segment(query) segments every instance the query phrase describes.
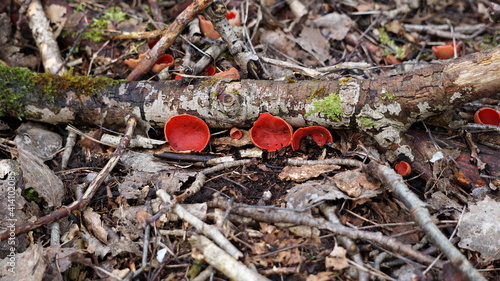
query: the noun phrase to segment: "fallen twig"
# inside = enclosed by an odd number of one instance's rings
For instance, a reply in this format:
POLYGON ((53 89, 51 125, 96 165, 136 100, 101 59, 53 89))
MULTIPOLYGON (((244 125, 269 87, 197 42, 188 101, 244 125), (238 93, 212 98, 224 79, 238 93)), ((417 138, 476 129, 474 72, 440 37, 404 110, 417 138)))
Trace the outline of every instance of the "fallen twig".
POLYGON ((444 254, 456 267, 459 270, 470 280, 479 281, 486 280, 448 239, 439 229, 434 223, 425 203, 420 200, 407 186, 404 182, 401 176, 396 173, 395 170, 387 166, 379 164, 372 160, 365 168, 368 173, 379 180, 386 185, 389 190, 394 193, 399 200, 401 200, 411 213, 414 219, 433 243, 440 248, 444 254))
MULTIPOLYGON (((395 252, 402 253, 420 262, 427 264, 434 262, 434 258, 430 256, 421 253, 415 250, 410 246, 403 244, 392 238, 384 236, 381 233, 362 231, 349 228, 341 224, 331 222, 321 218, 316 218, 311 215, 306 213, 283 209, 273 210, 269 210, 269 208, 262 208, 237 204, 230 205, 226 200, 216 197, 213 201, 209 202, 209 206, 222 208, 223 209, 233 208, 230 212, 252 218, 256 220, 272 223, 289 223, 297 225, 302 225, 324 229, 336 234, 345 236, 354 240, 361 239, 374 242, 392 250, 395 252)), ((437 267, 442 268, 442 263, 438 261, 437 267)))
POLYGON ((230 255, 234 258, 237 259, 243 256, 243 253, 236 248, 215 226, 210 225, 206 224, 198 218, 190 213, 183 207, 172 199, 170 195, 164 190, 160 189, 157 194, 170 209, 182 219, 190 224, 200 233, 204 234, 212 239, 230 255))
POLYGON ((269 280, 269 279, 250 269, 242 263, 238 261, 217 246, 207 238, 203 236, 194 236, 190 238, 190 243, 203 254, 204 260, 232 280, 248 281, 269 280))
POLYGON ((363 164, 361 161, 351 159, 333 158, 332 159, 316 160, 312 160, 292 159, 288 159, 287 163, 291 165, 339 165, 350 166, 354 167, 361 168, 363 164))
MULTIPOLYGON (((16 235, 30 231, 58 220, 59 219, 67 216, 74 210, 83 208, 88 204, 99 187, 115 166, 124 152, 130 141, 138 120, 134 116, 127 119, 127 126, 125 130, 125 133, 120 142, 120 144, 116 149, 108 162, 90 184, 89 186, 81 198, 66 206, 60 208, 50 214, 40 218, 34 222, 30 222, 17 226, 15 230, 16 235)), ((0 242, 10 237, 10 231, 6 231, 0 234, 0 242)))
MULTIPOLYGON (((353 263, 362 268, 364 268, 365 264, 361 255, 358 248, 352 239, 344 236, 338 236, 338 239, 342 245, 346 248, 347 252, 352 258, 354 261, 353 263)), ((332 223, 336 223, 340 224, 341 223, 339 219, 335 213, 335 207, 328 205, 324 203, 319 206, 322 212, 332 223)), ((358 281, 369 281, 369 274, 365 269, 361 269, 356 267, 358 274, 358 281)))
POLYGON ((196 0, 184 10, 178 16, 164 31, 163 35, 150 52, 144 57, 133 71, 128 75, 127 80, 131 81, 139 79, 144 74, 151 69, 161 55, 165 54, 166 50, 172 45, 176 38, 193 18, 211 4, 214 0, 196 0))
POLYGON ((33 34, 36 44, 41 55, 43 64, 46 70, 47 71, 53 74, 65 74, 67 70, 64 64, 59 47, 53 35, 48 18, 47 19, 40 0, 34 0, 28 5, 27 14, 28 22, 33 34))

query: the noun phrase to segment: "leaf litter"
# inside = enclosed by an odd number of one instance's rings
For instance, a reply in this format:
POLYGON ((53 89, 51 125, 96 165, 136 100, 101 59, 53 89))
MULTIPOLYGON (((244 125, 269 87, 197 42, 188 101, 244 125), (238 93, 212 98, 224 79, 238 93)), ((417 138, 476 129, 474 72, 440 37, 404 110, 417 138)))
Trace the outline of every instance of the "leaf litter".
MULTIPOLYGON (((356 256, 348 247, 337 243, 341 238, 322 228, 302 225, 298 219, 295 223, 271 223, 237 215, 215 206, 212 198, 219 195, 232 200, 233 207, 250 206, 258 212, 276 213, 285 210, 321 217, 326 216, 328 207, 335 206, 335 216, 330 221, 374 229, 382 235, 405 236, 416 246, 423 247, 437 257, 432 245, 426 243, 424 233, 413 226, 407 209, 402 202, 384 192, 384 187, 365 171, 342 164, 287 165, 287 159, 297 157, 313 160, 354 158, 360 160, 380 161, 386 157, 392 163, 397 163, 391 154, 374 155, 369 139, 360 139, 346 130, 338 130, 339 141, 322 149, 302 142, 307 151, 297 152, 287 148, 272 152, 262 152, 248 164, 207 173, 199 191, 178 205, 208 225, 216 225, 243 253, 241 263, 269 279, 304 280, 368 280, 362 269, 353 274, 348 270, 356 256)), ((10 258, 3 252, 1 280, 81 279, 70 277, 69 272, 81 270, 81 276, 90 280, 102 278, 154 280, 184 280, 186 271, 208 270, 206 253, 191 245, 188 239, 204 234, 171 210, 176 204, 167 205, 155 195, 160 189, 174 197, 200 183, 200 171, 206 164, 197 162, 163 161, 153 158, 150 151, 168 150, 168 145, 126 151, 126 153, 85 209, 71 212, 68 220, 60 219, 60 236, 66 237, 62 245, 48 245, 53 226, 45 224, 28 234, 20 234, 16 239, 16 276, 8 272, 10 258), (161 259, 155 255, 160 251, 166 251, 161 259)), ((259 54, 313 69, 331 65, 347 58, 354 62, 366 61, 373 66, 390 62, 390 55, 415 67, 427 64, 432 58, 431 48, 425 44, 436 45, 458 39, 463 46, 460 55, 493 47, 498 39, 495 22, 496 5, 461 1, 422 8, 416 3, 394 5, 381 2, 366 4, 313 2, 301 12, 283 3, 267 1, 260 4, 251 3, 247 29, 258 29, 256 47, 259 54), (453 25, 452 38, 440 30, 443 25, 453 25), (485 23, 489 24, 470 31, 464 28, 485 23), (474 5, 474 12, 467 12, 468 5, 474 5)), ((499 248, 498 207, 494 191, 498 186, 498 146, 491 153, 484 147, 478 150, 497 156, 483 159, 489 166, 491 179, 484 183, 469 177, 467 170, 457 168, 453 163, 466 148, 449 149, 444 130, 436 125, 435 133, 441 148, 415 140, 415 146, 425 154, 441 155, 424 163, 430 166, 420 174, 412 173, 404 181, 431 205, 433 218, 447 235, 452 235, 452 228, 457 228, 458 245, 480 269, 490 268, 487 277, 498 273, 499 248), (484 192, 472 192, 481 187, 484 192)), ((24 183, 16 191, 17 200, 14 212, 19 223, 50 214, 53 208, 67 205, 78 197, 78 188, 88 184, 87 175, 95 174, 112 155, 114 149, 104 146, 92 151, 77 145, 67 170, 59 170, 61 138, 66 133, 58 127, 38 129, 27 136, 26 124, 7 118, 7 127, 2 127, 0 178, 3 199, 7 200, 10 175, 24 183), (29 201, 25 189, 37 190, 39 201, 29 201), (4 137, 15 139, 16 145, 4 141, 4 137)), ((134 6, 117 18, 113 17, 121 8, 107 9, 99 4, 82 3, 78 6, 63 1, 59 4, 47 4, 45 12, 60 36, 60 45, 68 50, 79 36, 75 29, 85 30, 79 48, 69 55, 79 73, 106 74, 114 78, 125 78, 129 71, 123 62, 125 58, 144 52, 146 48, 132 39, 115 44, 92 39, 111 37, 108 31, 145 31, 149 20, 142 7, 134 6), (94 21, 79 9, 91 14, 100 9, 106 22, 94 21)), ((402 266, 398 258, 384 257, 385 250, 365 240, 355 240, 359 254, 370 275, 382 276, 389 280, 403 276, 440 280, 443 274, 441 265, 423 272, 402 266)), ((3 30, 0 34, 0 58, 10 65, 35 68, 41 58, 12 40, 16 27, 2 12, 0 20, 3 30)), ((223 131, 211 141, 211 151, 220 155, 241 155, 253 145, 247 139, 232 140, 223 131)), ((307 79, 300 73, 274 66, 269 69, 274 78, 294 80, 307 79)), ((372 72, 348 68, 334 71, 359 76, 377 77, 384 68, 372 72)), ((6 229, 12 209, 0 207, 2 229, 6 229)), ((179 43, 172 51, 178 62, 184 59, 179 43)), ((470 120, 472 109, 465 108, 455 114, 470 120)), ((16 3, 14 11, 0 4, 0 10, 14 16, 18 14, 16 3)), ((232 64, 231 60, 217 58, 218 68, 232 64)), ((498 99, 481 101, 498 108, 498 99)), ((218 268, 216 278, 227 279, 218 268)), ((174 19, 176 8, 167 9, 174 19)), ((123 1, 120 5, 130 8, 130 3, 123 1)), ((230 1, 229 5, 238 9, 239 5, 230 1)), ((7 249, 9 239, 0 244, 7 249)), ((477 142, 488 140, 479 136, 477 142)))

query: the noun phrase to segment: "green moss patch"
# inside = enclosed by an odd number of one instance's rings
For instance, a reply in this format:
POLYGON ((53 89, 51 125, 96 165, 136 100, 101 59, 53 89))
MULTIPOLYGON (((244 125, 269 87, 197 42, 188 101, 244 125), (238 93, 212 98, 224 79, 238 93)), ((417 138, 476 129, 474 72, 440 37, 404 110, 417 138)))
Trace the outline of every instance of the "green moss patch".
POLYGON ((73 74, 71 71, 64 75, 60 76, 48 73, 35 73, 26 68, 18 67, 9 67, 4 65, 0 65, 0 116, 10 116, 20 118, 25 115, 24 108, 27 101, 50 103, 54 103, 58 98, 64 95, 69 91, 73 91, 78 96, 84 95, 89 96, 93 96, 105 90, 107 86, 115 85, 121 82, 121 81, 103 77, 78 76, 73 74))
POLYGON ((310 116, 311 114, 318 113, 325 115, 334 121, 340 121, 340 119, 343 115, 343 112, 341 108, 341 101, 340 97, 338 93, 331 93, 330 95, 321 100, 312 101, 312 105, 314 106, 314 109, 306 113, 305 116, 306 117, 310 116))
POLYGON ((23 111, 24 107, 23 98, 29 93, 33 93, 35 83, 33 79, 33 74, 28 68, 13 68, 0 64, 0 116, 13 116, 19 118, 23 116, 23 111))

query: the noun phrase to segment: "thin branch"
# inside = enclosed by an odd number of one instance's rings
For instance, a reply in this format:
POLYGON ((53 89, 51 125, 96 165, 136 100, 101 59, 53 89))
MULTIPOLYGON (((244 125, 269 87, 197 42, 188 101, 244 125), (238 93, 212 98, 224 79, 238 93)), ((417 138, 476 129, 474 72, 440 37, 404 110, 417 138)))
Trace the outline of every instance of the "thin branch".
POLYGON ((203 236, 194 236, 189 239, 190 243, 204 255, 204 260, 232 280, 250 281, 269 280, 269 279, 250 269, 242 263, 238 261, 217 246, 207 238, 203 236))
POLYGON ((33 0, 28 6, 27 14, 28 22, 34 36, 35 41, 42 58, 43 65, 47 71, 53 74, 64 74, 67 72, 60 50, 52 32, 49 21, 46 16, 41 3, 40 0, 33 0))
POLYGON ((400 200, 401 200, 411 213, 414 219, 423 230, 429 238, 443 253, 469 280, 480 281, 486 280, 448 239, 439 229, 434 223, 425 203, 420 200, 408 187, 404 182, 401 176, 396 173, 393 169, 387 166, 378 164, 374 160, 366 166, 366 170, 369 174, 378 179, 400 200))
POLYGON ((128 75, 127 80, 131 81, 139 79, 143 75, 151 69, 161 55, 165 54, 166 50, 172 45, 176 38, 185 28, 193 18, 211 4, 214 0, 196 0, 184 10, 177 17, 164 31, 163 35, 150 52, 144 57, 136 68, 128 75))
POLYGON ((157 194, 168 207, 183 220, 187 222, 193 226, 198 232, 212 239, 230 255, 236 259, 243 257, 243 253, 236 248, 215 226, 209 225, 205 223, 198 218, 192 214, 179 204, 173 200, 171 196, 170 196, 165 190, 161 189, 157 191, 157 194))
MULTIPOLYGON (((271 210, 268 208, 261 208, 253 206, 248 206, 240 204, 231 205, 225 200, 221 198, 216 198, 209 203, 209 206, 225 209, 232 207, 232 213, 252 218, 256 220, 272 223, 291 223, 297 225, 303 225, 328 230, 335 234, 346 236, 354 240, 360 239, 374 242, 396 252, 404 254, 418 261, 426 264, 430 264, 434 261, 433 257, 421 253, 415 250, 410 246, 403 244, 392 238, 384 236, 381 233, 375 232, 362 231, 349 228, 341 224, 331 222, 321 218, 316 218, 309 214, 304 213, 291 210, 271 210)), ((442 263, 438 263, 438 267, 442 268, 442 263)))
MULTIPOLYGON (((91 183, 81 198, 67 206, 64 206, 48 215, 40 218, 34 222, 30 222, 17 226, 15 230, 16 235, 30 231, 58 220, 59 219, 67 216, 74 210, 84 208, 90 201, 95 193, 113 168, 115 167, 126 148, 129 144, 133 133, 137 123, 136 117, 130 117, 127 121, 127 126, 125 130, 125 133, 120 142, 120 144, 116 149, 108 162, 91 183)), ((0 234, 0 242, 10 237, 10 231, 6 231, 0 234)))

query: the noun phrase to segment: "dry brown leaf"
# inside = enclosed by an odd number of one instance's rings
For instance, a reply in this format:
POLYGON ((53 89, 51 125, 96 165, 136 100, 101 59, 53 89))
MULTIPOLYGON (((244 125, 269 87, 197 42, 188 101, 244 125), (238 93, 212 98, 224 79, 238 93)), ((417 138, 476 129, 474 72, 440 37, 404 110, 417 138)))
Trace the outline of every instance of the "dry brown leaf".
POLYGON ((317 274, 316 275, 312 274, 307 277, 306 281, 328 281, 332 280, 332 277, 334 273, 332 272, 324 271, 326 272, 320 272, 317 274))
POLYGON ((45 271, 47 267, 47 263, 43 257, 43 247, 39 244, 34 244, 29 248, 22 253, 16 255, 13 263, 15 267, 13 269, 8 262, 12 262, 9 256, 0 261, 0 276, 2 281, 32 280, 41 280, 44 275, 45 271))
POLYGON ((279 252, 277 256, 273 261, 279 263, 280 263, 285 266, 288 266, 294 264, 299 264, 304 259, 301 254, 299 248, 292 248, 294 249, 279 252))
POLYGON ((252 246, 252 252, 256 254, 260 255, 264 254, 268 252, 265 241, 262 241, 258 243, 254 243, 252 246))
POLYGON ((479 252, 483 259, 496 260, 500 260, 500 224, 498 223, 500 220, 500 203, 488 197, 483 200, 470 206, 470 211, 463 216, 462 222, 458 227, 458 231, 457 235, 461 238, 459 245, 460 247, 479 252))
POLYGON ((129 238, 122 237, 121 238, 113 241, 109 244, 109 248, 112 257, 125 253, 125 254, 132 255, 138 257, 142 256, 142 248, 136 243, 132 243, 129 238))
POLYGON ((329 256, 325 258, 325 266, 328 268, 332 268, 335 270, 341 270, 348 267, 348 264, 346 256, 346 249, 340 246, 336 245, 332 251, 329 255, 329 256))
POLYGON ((146 221, 153 216, 149 213, 143 210, 139 210, 136 214, 136 221, 138 225, 138 227, 142 229, 146 224, 146 221))
POLYGON ((332 178, 338 188, 347 194, 351 197, 357 198, 361 196, 363 189, 376 190, 380 187, 380 183, 376 183, 368 181, 365 174, 360 172, 357 170, 352 170, 338 173, 332 178))
POLYGON ((348 15, 336 13, 330 13, 312 20, 310 26, 324 37, 327 37, 327 39, 338 40, 343 40, 351 28, 355 23, 348 15))
POLYGON ((107 239, 108 233, 102 226, 101 216, 95 212, 94 212, 92 208, 88 207, 90 208, 86 208, 83 212, 83 218, 86 226, 89 231, 100 241, 107 244, 108 240, 107 239))
POLYGON ((19 153, 19 161, 22 170, 26 188, 33 188, 47 203, 49 207, 60 206, 61 204, 61 200, 64 194, 64 186, 62 182, 48 166, 42 162, 44 161, 23 149, 18 149, 19 153))
POLYGON ((376 196, 382 192, 380 189, 373 190, 367 189, 361 189, 361 193, 357 198, 353 198, 338 189, 332 179, 326 179, 328 180, 319 182, 311 180, 295 186, 289 190, 287 195, 284 197, 287 204, 287 208, 293 208, 300 209, 308 207, 318 202, 326 200, 349 199, 355 199, 370 198, 376 196))

